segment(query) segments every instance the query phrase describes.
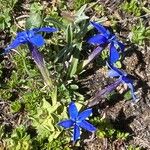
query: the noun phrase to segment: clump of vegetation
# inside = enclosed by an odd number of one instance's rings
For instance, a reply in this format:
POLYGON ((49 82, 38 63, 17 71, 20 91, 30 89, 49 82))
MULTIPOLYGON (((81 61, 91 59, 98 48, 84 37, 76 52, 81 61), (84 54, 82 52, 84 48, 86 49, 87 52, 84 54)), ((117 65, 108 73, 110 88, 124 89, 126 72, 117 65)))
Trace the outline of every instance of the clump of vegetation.
MULTIPOLYGON (((104 20, 91 17, 90 12, 94 10, 94 15, 104 16, 106 11, 99 2, 94 3, 90 0, 76 0, 71 3, 70 8, 68 8, 68 1, 52 1, 51 3, 44 1, 42 2, 38 1, 26 2, 22 3, 17 0, 8 0, 0 4, 1 11, 0 22, 0 30, 5 32, 6 28, 11 38, 4 38, 5 47, 2 48, 0 58, 1 62, 0 67, 0 77, 1 81, 0 86, 0 117, 3 121, 0 121, 0 149, 17 150, 28 150, 32 149, 51 150, 63 149, 68 150, 78 146, 84 142, 83 134, 86 130, 100 138, 109 138, 111 143, 116 140, 121 141, 127 141, 131 133, 122 132, 116 129, 112 125, 107 119, 101 119, 100 117, 92 116, 96 105, 108 95, 110 100, 113 96, 112 91, 116 90, 119 85, 123 85, 127 87, 124 91, 131 90, 124 96, 128 99, 132 99, 132 104, 136 104, 138 98, 135 91, 133 78, 122 69, 122 61, 125 56, 125 44, 121 41, 119 36, 108 27, 104 25, 104 20), (88 74, 88 70, 90 66, 96 60, 103 60, 101 66, 107 73, 106 78, 112 77, 117 80, 111 84, 107 85, 102 89, 96 89, 94 96, 89 99, 83 93, 79 81, 83 78, 83 74, 88 74), (63 130, 63 128, 73 128, 73 130, 63 130), (79 132, 81 127, 84 132, 79 132), (20 7, 22 10, 20 13, 20 7)), ((132 27, 130 41, 142 46, 149 37, 150 29, 142 24, 132 27)), ((141 16, 141 8, 135 0, 131 0, 131 2, 125 2, 122 9, 136 16, 141 16)), ((127 148, 133 150, 132 145, 127 148)))
POLYGON ((131 33, 131 41, 136 44, 141 45, 145 44, 146 40, 147 42, 150 36, 150 28, 149 27, 145 27, 141 22, 140 24, 132 28, 131 33))
POLYGON ((138 1, 136 0, 133 0, 129 1, 125 1, 122 5, 123 10, 136 16, 140 16, 142 11, 141 7, 138 5, 140 5, 138 1))

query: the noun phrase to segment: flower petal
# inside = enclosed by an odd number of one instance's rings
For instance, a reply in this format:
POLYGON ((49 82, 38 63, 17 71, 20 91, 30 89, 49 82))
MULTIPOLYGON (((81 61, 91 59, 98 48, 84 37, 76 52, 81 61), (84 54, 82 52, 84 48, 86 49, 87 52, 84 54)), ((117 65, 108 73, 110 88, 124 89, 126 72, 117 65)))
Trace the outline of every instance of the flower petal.
POLYGON ((122 43, 118 41, 117 43, 119 47, 122 52, 123 53, 124 53, 125 45, 122 43))
POLYGON ((133 98, 132 102, 135 103, 138 101, 138 98, 136 97, 133 84, 129 83, 127 84, 131 91, 132 98, 133 98))
POLYGON ((72 102, 69 104, 69 108, 68 108, 70 119, 75 120, 78 115, 78 111, 76 106, 74 102, 72 102))
POLYGON ((29 39, 31 40, 28 42, 30 42, 38 47, 40 47, 44 45, 44 40, 42 36, 43 35, 38 34, 36 35, 29 39))
POLYGON ((29 36, 26 34, 30 31, 29 30, 25 30, 27 31, 18 32, 16 38, 17 38, 21 41, 20 42, 28 41, 25 39, 29 36))
POLYGON ((97 23, 93 22, 90 23, 101 33, 107 38, 110 36, 110 32, 106 29, 105 28, 105 27, 97 23))
POLYGON ((108 77, 113 77, 111 78, 115 77, 119 77, 121 75, 119 73, 113 70, 109 70, 107 74, 108 77))
POLYGON ((79 114, 77 118, 77 120, 81 121, 84 120, 92 114, 92 109, 88 109, 80 113, 79 114))
POLYGON ((11 44, 7 46, 8 47, 3 50, 5 50, 4 54, 5 53, 9 52, 9 50, 14 49, 19 46, 19 45, 24 44, 28 41, 26 39, 26 35, 27 35, 25 31, 21 32, 18 32, 16 37, 11 43, 11 44))
POLYGON ((127 74, 126 76, 122 76, 123 83, 124 81, 127 85, 129 83, 133 84, 133 80, 131 79, 130 78, 127 74))
POLYGON ((108 41, 102 34, 98 34, 94 36, 89 39, 88 42, 89 43, 94 45, 95 44, 104 45, 102 44, 107 44, 108 42, 108 41))
POLYGON ((114 64, 113 66, 112 64, 107 62, 106 64, 110 69, 119 74, 119 76, 126 76, 127 74, 123 71, 115 67, 114 68, 114 64))
POLYGON ((58 123, 58 125, 63 127, 66 128, 71 128, 69 127, 73 126, 74 121, 73 123, 73 121, 69 119, 70 120, 65 120, 58 123))
POLYGON ((86 130, 90 131, 91 132, 97 131, 96 130, 96 129, 93 125, 88 122, 84 120, 82 122, 78 123, 78 125, 86 130))
POLYGON ((73 139, 71 140, 75 141, 79 139, 80 137, 80 129, 78 125, 75 125, 74 128, 73 135, 73 139))
POLYGON ((113 43, 111 43, 110 46, 110 63, 112 64, 116 62, 117 61, 118 61, 120 55, 119 54, 119 53, 113 43))
POLYGON ((39 33, 37 32, 45 32, 49 33, 58 31, 58 29, 51 27, 44 27, 40 28, 36 28, 32 30, 38 30, 35 32, 39 33))
POLYGON ((11 44, 7 46, 7 48, 3 49, 6 51, 3 53, 7 53, 9 50, 14 49, 20 45, 21 44, 18 38, 14 39, 16 40, 13 40, 11 44))

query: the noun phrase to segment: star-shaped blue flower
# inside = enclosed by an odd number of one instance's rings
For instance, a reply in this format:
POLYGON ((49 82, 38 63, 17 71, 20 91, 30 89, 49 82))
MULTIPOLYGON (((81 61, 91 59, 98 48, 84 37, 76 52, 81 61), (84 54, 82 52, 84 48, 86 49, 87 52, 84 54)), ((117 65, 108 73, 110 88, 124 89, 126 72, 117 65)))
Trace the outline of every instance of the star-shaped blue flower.
POLYGON ((74 128, 73 135, 73 140, 74 142, 78 139, 80 138, 80 128, 82 128, 91 132, 97 131, 96 130, 96 128, 91 124, 85 120, 85 119, 91 115, 92 111, 92 109, 88 109, 83 111, 84 112, 79 113, 76 106, 74 102, 72 102, 69 104, 69 108, 68 110, 70 118, 70 119, 59 122, 58 125, 63 127, 65 128, 69 128, 73 127, 74 128))
POLYGON ((109 63, 107 63, 107 64, 110 69, 108 72, 108 76, 111 77, 115 77, 119 79, 123 84, 128 84, 126 85, 130 88, 131 92, 131 93, 133 100, 134 103, 137 102, 138 99, 137 98, 135 95, 135 89, 134 91, 133 81, 129 76, 128 74, 121 70, 115 67, 109 63))
POLYGON ((49 33, 57 31, 57 29, 56 28, 48 27, 44 27, 40 28, 35 28, 30 30, 26 30, 21 32, 18 32, 16 37, 8 47, 6 48, 5 49, 4 53, 8 53, 11 49, 15 49, 17 47, 22 44, 31 44, 37 47, 40 47, 44 45, 44 39, 41 34, 38 33, 42 32, 46 32, 49 33))
POLYGON ((125 48, 124 44, 121 43, 114 34, 110 33, 110 31, 103 26, 97 23, 93 22, 90 23, 98 30, 99 34, 96 35, 92 37, 88 40, 88 43, 95 45, 97 45, 101 47, 105 46, 109 44, 110 44, 110 58, 109 58, 111 63, 113 64, 114 63, 119 59, 120 55, 118 51, 124 52, 124 48, 125 48))
POLYGON ((9 53, 11 49, 15 49, 17 47, 22 44, 27 44, 30 51, 33 59, 40 71, 44 79, 46 84, 50 87, 52 87, 52 82, 49 76, 49 73, 45 65, 44 57, 42 55, 38 50, 38 48, 44 45, 44 39, 40 33, 41 32, 45 32, 49 33, 57 31, 57 29, 56 28, 48 27, 43 27, 41 28, 36 28, 29 30, 21 31, 23 32, 18 32, 16 38, 13 40, 11 44, 7 46, 8 47, 4 49, 4 53, 3 54, 9 53))

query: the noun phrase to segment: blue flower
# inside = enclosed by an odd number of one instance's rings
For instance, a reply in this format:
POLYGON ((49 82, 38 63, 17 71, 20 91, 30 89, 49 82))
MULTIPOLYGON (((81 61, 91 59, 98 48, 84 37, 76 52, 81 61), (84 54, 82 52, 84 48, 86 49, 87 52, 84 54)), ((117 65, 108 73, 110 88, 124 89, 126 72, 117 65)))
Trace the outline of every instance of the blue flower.
POLYGON ((96 105, 102 100, 101 97, 104 97, 111 92, 117 88, 121 83, 126 84, 128 84, 126 85, 130 88, 132 97, 133 98, 132 102, 135 103, 139 100, 138 99, 135 94, 133 83, 133 81, 129 76, 128 74, 121 70, 108 63, 107 62, 107 66, 111 69, 108 71, 108 75, 109 77, 113 77, 117 78, 117 80, 111 84, 106 86, 104 89, 100 90, 98 90, 95 94, 95 96, 91 99, 93 100, 88 102, 88 107, 92 107, 92 106, 96 105))
POLYGON ((36 47, 40 47, 44 45, 44 39, 41 34, 38 33, 42 32, 46 32, 49 33, 57 31, 57 29, 56 28, 48 27, 45 27, 41 28, 35 28, 30 30, 26 30, 21 32, 18 32, 16 37, 8 47, 6 48, 5 49, 4 53, 6 53, 10 51, 11 49, 15 49, 17 47, 22 44, 32 44, 36 46, 36 47))
POLYGON ((108 76, 113 78, 114 77, 118 78, 123 84, 127 84, 127 85, 131 91, 131 93, 133 100, 134 103, 137 102, 138 99, 137 98, 135 95, 135 89, 134 91, 133 81, 128 74, 121 70, 115 67, 109 63, 107 63, 107 64, 110 69, 108 72, 108 76))
POLYGON ((49 73, 45 65, 44 57, 42 55, 38 50, 39 47, 43 46, 44 42, 44 39, 41 34, 38 33, 42 32, 46 32, 49 33, 57 31, 57 29, 56 28, 48 27, 44 27, 42 28, 35 28, 30 30, 26 30, 21 32, 18 32, 16 37, 8 47, 4 49, 4 54, 9 53, 11 49, 15 49, 17 47, 22 44, 27 44, 30 51, 33 59, 40 71, 44 79, 46 84, 50 87, 52 88, 52 82, 49 76, 49 73))
POLYGON ((124 48, 125 48, 124 44, 123 44, 120 42, 119 42, 117 38, 114 34, 110 33, 110 31, 101 25, 97 23, 93 22, 90 23, 98 30, 99 34, 96 35, 92 37, 88 40, 88 43, 95 45, 100 45, 98 46, 104 47, 109 44, 110 44, 110 58, 109 58, 111 63, 114 63, 119 59, 120 55, 118 51, 118 50, 120 51, 121 49, 121 52, 124 52, 124 48))
POLYGON ((69 105, 69 110, 68 110, 70 118, 70 119, 59 122, 58 125, 63 127, 65 128, 69 128, 73 127, 74 128, 73 135, 73 140, 74 142, 78 139, 80 138, 80 128, 82 128, 91 132, 97 131, 96 130, 96 128, 91 124, 85 120, 88 116, 89 117, 92 112, 92 109, 88 109, 83 111, 84 112, 78 113, 77 107, 76 107, 74 102, 71 102, 69 105))

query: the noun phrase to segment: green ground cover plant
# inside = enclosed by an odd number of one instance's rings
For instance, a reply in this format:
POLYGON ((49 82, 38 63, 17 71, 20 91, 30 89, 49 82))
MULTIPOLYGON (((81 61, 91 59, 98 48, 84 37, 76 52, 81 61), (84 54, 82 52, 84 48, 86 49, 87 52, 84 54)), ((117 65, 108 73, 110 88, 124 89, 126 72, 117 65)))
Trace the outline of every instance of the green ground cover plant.
MULTIPOLYGON (((115 142, 122 143, 129 141, 132 136, 130 133, 116 128, 110 120, 100 113, 97 107, 102 99, 106 99, 110 103, 114 100, 115 94, 122 95, 123 101, 127 101, 132 105, 136 105, 140 98, 136 91, 135 82, 135 77, 124 70, 122 63, 126 56, 126 43, 120 37, 116 31, 118 20, 110 16, 110 23, 106 17, 107 10, 98 2, 94 2, 90 0, 61 1, 53 0, 51 2, 43 1, 20 1, 16 0, 6 1, 1 0, 0 9, 0 34, 7 35, 1 42, 2 47, 0 53, 0 114, 0 149, 17 150, 54 150, 83 148, 87 140, 91 141, 95 138, 106 139, 111 143, 115 142), (102 87, 98 88, 87 98, 88 89, 84 94, 81 87, 84 81, 83 78, 88 77, 88 72, 92 67, 95 71, 97 67, 105 69, 105 78, 112 78, 111 82, 102 87), (125 86, 124 93, 116 90, 120 86, 125 86)), ((132 27, 129 36, 130 42, 140 46, 146 44, 150 36, 150 29, 144 23, 139 21, 137 25, 132 27)), ((145 6, 140 4, 134 0, 128 2, 126 1, 118 8, 126 13, 133 15, 138 20, 144 13, 145 17, 149 14, 149 10, 145 6)), ((130 150, 136 150, 141 149, 136 145, 127 144, 126 148, 130 150)))

